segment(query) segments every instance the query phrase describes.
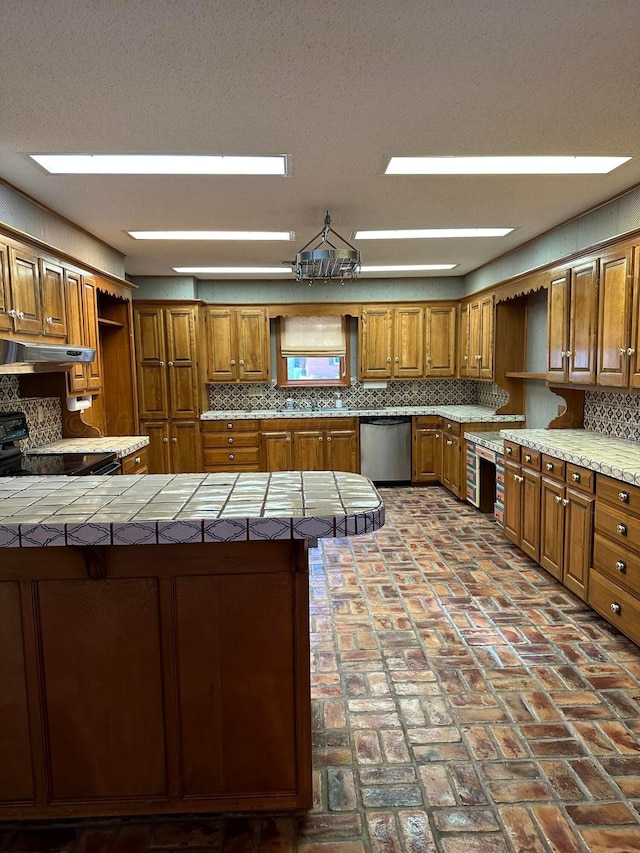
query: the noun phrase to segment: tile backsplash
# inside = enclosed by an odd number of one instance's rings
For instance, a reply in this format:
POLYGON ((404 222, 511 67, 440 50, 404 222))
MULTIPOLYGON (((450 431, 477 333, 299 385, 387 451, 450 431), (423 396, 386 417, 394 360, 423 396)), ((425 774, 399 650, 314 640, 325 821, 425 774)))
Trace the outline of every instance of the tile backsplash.
POLYGON ((621 392, 595 390, 585 392, 584 417, 584 428, 593 431, 612 437, 640 441, 640 395, 625 394, 621 392))
POLYGON ((17 376, 11 375, 0 376, 0 412, 10 412, 17 411, 22 412, 26 415, 29 432, 29 438, 22 443, 21 450, 27 450, 33 447, 61 439, 62 435, 62 418, 59 397, 21 398, 19 380, 17 376))

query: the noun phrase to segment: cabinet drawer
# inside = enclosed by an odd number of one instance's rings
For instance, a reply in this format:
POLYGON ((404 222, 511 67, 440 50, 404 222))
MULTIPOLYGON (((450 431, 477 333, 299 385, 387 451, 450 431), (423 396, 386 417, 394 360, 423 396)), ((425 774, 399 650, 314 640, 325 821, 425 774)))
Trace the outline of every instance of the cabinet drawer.
POLYGON ((202 421, 202 428, 203 435, 210 433, 217 433, 221 432, 226 433, 230 431, 238 432, 257 431, 257 420, 219 420, 217 421, 202 421))
POLYGON ((416 428, 438 429, 442 429, 442 420, 441 416, 431 415, 429 416, 418 416, 414 417, 414 423, 416 428))
POLYGON ((600 475, 597 476, 596 492, 597 496, 628 511, 640 515, 640 488, 617 480, 600 475))
POLYGON ((140 474, 147 473, 148 467, 146 447, 123 458, 121 463, 122 467, 121 470, 123 475, 134 474, 140 474))
POLYGON ((593 494, 595 490, 595 472, 570 463, 566 463, 566 483, 571 487, 590 494, 593 494))
POLYGON ((592 607, 623 633, 637 643, 640 643, 640 602, 637 598, 609 579, 595 570, 591 570, 589 580, 589 590, 588 603, 592 607))
POLYGON ((461 424, 453 421, 447 421, 445 418, 443 421, 443 429, 448 433, 455 435, 461 435, 461 424))
POLYGON ((634 594, 640 595, 640 555, 596 532, 594 539, 593 565, 598 571, 607 576, 614 582, 624 587, 634 594))
POLYGON ((640 549, 640 519, 635 517, 621 509, 607 505, 600 501, 596 501, 595 522, 595 530, 609 537, 612 541, 630 548, 640 549))
POLYGON ((504 445, 504 451, 505 457, 514 461, 520 461, 521 455, 521 446, 516 443, 511 441, 505 440, 504 445))
POLYGON ((565 462, 556 458, 542 453, 541 465, 542 463, 542 473, 547 476, 559 479, 564 481, 565 477, 565 462))
POLYGON ((228 463, 245 464, 259 464, 259 448, 249 448, 235 447, 231 449, 220 449, 204 448, 204 462, 205 466, 220 465, 228 463))
POLYGON ((249 447, 259 447, 258 432, 235 432, 231 433, 226 432, 203 433, 203 448, 249 447))
POLYGON ((261 469, 259 464, 255 463, 248 463, 246 464, 227 461, 226 463, 204 465, 204 469, 205 473, 255 473, 260 472, 261 469))
POLYGON ((542 454, 538 451, 525 447, 521 447, 521 461, 522 465, 534 470, 539 471, 541 467, 541 458, 542 454))

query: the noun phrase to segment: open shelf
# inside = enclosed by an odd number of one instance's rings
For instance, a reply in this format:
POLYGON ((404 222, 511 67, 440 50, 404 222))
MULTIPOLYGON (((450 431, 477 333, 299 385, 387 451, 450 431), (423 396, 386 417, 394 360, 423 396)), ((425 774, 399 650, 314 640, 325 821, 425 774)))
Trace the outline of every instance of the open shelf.
POLYGON ((520 372, 516 371, 507 371, 504 375, 510 378, 535 379, 546 380, 547 376, 546 373, 520 372))
POLYGON ((120 322, 108 319, 103 317, 98 317, 98 324, 101 326, 119 328, 124 328, 124 324, 120 322))

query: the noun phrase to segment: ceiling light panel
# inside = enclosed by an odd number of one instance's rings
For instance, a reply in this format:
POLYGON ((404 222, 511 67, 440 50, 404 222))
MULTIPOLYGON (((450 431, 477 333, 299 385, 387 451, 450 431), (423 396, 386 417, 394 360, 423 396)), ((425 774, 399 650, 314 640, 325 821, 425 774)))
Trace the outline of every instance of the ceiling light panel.
POLYGON ((109 154, 31 154, 31 158, 51 174, 141 174, 153 175, 164 174, 179 175, 265 175, 288 176, 288 155, 260 156, 190 155, 153 155, 143 154, 131 155, 109 154))
POLYGON ((166 240, 221 241, 290 241, 294 239, 296 232, 285 231, 177 231, 130 231, 126 232, 134 239, 141 240, 166 240))
POLYGON ((224 275, 273 275, 278 277, 282 277, 292 275, 292 270, 284 265, 280 267, 239 267, 235 266, 219 267, 177 267, 172 269, 176 272, 183 274, 201 274, 224 275))
POLYGON ((403 265, 362 265, 361 270, 363 273, 370 272, 403 272, 426 271, 449 270, 456 268, 457 264, 408 264, 403 265))
POLYGON ((377 239, 381 240, 388 239, 431 239, 448 238, 499 237, 507 235, 515 229, 509 227, 502 228, 459 228, 425 229, 376 230, 360 230, 355 232, 354 239, 372 240, 377 239))
POLYGON ((465 175, 480 174, 487 175, 510 174, 607 174, 632 158, 625 156, 522 156, 438 157, 427 157, 395 156, 390 158, 385 174, 422 174, 465 175))

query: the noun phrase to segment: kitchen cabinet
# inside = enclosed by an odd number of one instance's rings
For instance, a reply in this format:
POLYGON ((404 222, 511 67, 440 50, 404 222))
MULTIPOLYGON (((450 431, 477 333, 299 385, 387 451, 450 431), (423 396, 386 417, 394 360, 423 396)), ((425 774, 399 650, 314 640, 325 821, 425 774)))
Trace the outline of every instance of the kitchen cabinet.
POLYGON ((568 268, 551 272, 549 278, 547 350, 548 350, 547 377, 548 382, 594 385, 596 379, 596 346, 598 315, 598 264, 595 259, 568 268))
POLYGON ((97 287, 95 279, 67 269, 64 273, 67 343, 74 345, 92 347, 96 352, 93 363, 72 365, 67 374, 67 389, 70 396, 98 393, 102 387, 101 352, 98 328, 97 287))
POLYGON ((269 321, 267 309, 260 307, 233 308, 229 307, 208 307, 205 311, 205 328, 207 355, 207 382, 268 382, 270 378, 270 352, 269 321))
POLYGON ((149 437, 151 443, 147 446, 148 458, 148 473, 194 473, 202 470, 202 457, 199 421, 179 420, 140 420, 140 433, 149 437))
MULTIPOLYGON (((223 421, 202 421, 202 435, 204 470, 208 472, 255 472, 260 470, 260 443, 259 422, 254 420, 227 420, 223 421)), ((270 468, 266 470, 288 470, 285 468, 270 468)))
POLYGON ((442 419, 438 416, 418 416, 413 418, 412 431, 413 450, 412 457, 412 482, 421 484, 438 483, 442 480, 442 450, 443 444, 442 419))
POLYGON ((449 305, 426 305, 425 310, 425 370, 424 374, 426 378, 451 378, 456 376, 456 339, 457 307, 454 303, 449 305))
POLYGON ((304 420, 264 420, 261 425, 261 466, 264 471, 298 470, 302 471, 325 470, 345 471, 358 473, 359 469, 358 437, 357 420, 352 418, 320 418, 304 420))
POLYGON ((493 379, 494 373, 493 342, 494 328, 494 297, 492 293, 464 303, 460 315, 460 329, 461 347, 460 376, 477 379, 493 379))
POLYGON ((534 560, 539 561, 541 529, 540 503, 541 485, 540 465, 541 457, 539 452, 523 448, 520 455, 520 447, 512 442, 505 442, 505 451, 512 451, 506 454, 504 476, 504 534, 534 560))
POLYGON ((121 475, 139 475, 148 473, 148 463, 146 446, 122 458, 121 463, 121 475))
POLYGON ((442 461, 442 484, 446 487, 459 499, 462 495, 462 451, 461 428, 459 423, 445 422, 443 432, 442 461))
POLYGON ((9 246, 8 250, 9 268, 9 290, 11 306, 7 313, 12 321, 10 331, 39 335, 43 333, 42 305, 40 287, 40 274, 38 257, 25 249, 9 246))
POLYGON ((64 267, 40 258, 40 275, 42 306, 42 314, 44 318, 43 334, 47 336, 60 337, 67 337, 67 328, 65 304, 65 282, 64 267))
POLYGON ((625 250, 611 251, 601 256, 599 260, 600 265, 598 295, 598 323, 596 373, 596 385, 611 387, 626 387, 633 383, 631 378, 636 372, 637 359, 636 350, 631 341, 632 327, 632 276, 633 250, 629 248, 625 250))
POLYGON ((393 379, 422 378, 424 374, 424 306, 362 306, 360 318, 360 379, 393 379))

